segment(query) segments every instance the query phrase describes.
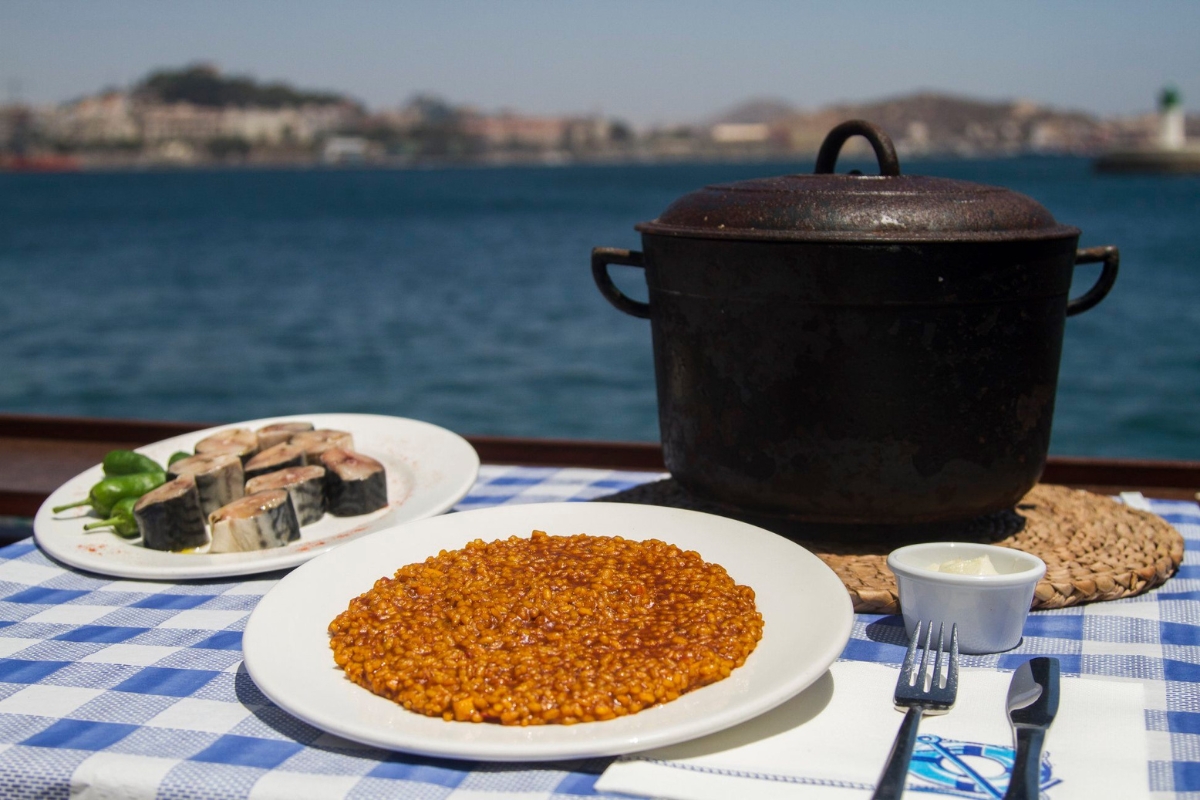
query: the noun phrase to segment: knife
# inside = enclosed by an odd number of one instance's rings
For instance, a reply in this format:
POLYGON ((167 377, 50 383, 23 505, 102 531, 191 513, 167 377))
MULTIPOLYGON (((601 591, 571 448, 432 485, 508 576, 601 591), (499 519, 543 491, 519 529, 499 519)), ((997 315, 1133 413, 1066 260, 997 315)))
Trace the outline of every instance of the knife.
POLYGON ((1014 672, 1007 698, 1007 711, 1014 733, 1016 748, 1011 776, 1004 800, 1035 800, 1039 797, 1041 758, 1045 734, 1057 712, 1059 700, 1059 662, 1056 658, 1036 657, 1024 663, 1014 672))

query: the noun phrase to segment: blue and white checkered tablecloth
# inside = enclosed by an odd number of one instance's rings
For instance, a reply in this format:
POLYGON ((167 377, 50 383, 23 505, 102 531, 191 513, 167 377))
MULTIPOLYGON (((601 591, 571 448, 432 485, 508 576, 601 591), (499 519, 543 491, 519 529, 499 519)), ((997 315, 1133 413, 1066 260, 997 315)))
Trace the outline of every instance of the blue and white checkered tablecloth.
MULTIPOLYGON (((326 735, 275 707, 259 692, 241 664, 241 632, 253 607, 282 574, 177 583, 116 580, 74 571, 51 561, 28 540, 0 549, 0 797, 325 798, 405 797, 460 800, 496 797, 525 800, 600 796, 593 786, 609 760, 507 765, 446 761, 385 752, 326 735)), ((1147 686, 1145 719, 1149 745, 1151 790, 1159 797, 1200 797, 1200 559, 1193 548, 1200 543, 1200 510, 1194 502, 1151 501, 1153 510, 1177 527, 1189 543, 1182 569, 1167 585, 1140 597, 1030 615, 1019 649, 998 656, 964 657, 963 665, 1012 669, 1035 653, 1058 656, 1064 673, 1137 678, 1147 686)), ((485 466, 473 491, 456 508, 462 510, 499 504, 592 499, 660 477, 654 473, 485 466)), ((905 650, 900 618, 859 614, 843 658, 899 664, 905 650)))

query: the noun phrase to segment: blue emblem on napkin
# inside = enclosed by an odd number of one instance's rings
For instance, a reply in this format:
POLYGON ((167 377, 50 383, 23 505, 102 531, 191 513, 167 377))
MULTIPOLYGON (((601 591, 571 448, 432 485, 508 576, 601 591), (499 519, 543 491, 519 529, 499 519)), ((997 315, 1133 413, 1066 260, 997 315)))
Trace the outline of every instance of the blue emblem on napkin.
MULTIPOLYGON (((1010 747, 945 739, 935 735, 919 735, 909 767, 909 777, 917 778, 922 783, 908 787, 910 791, 920 791, 964 798, 1001 798, 1007 789, 1014 760, 1014 750, 1010 747)), ((1044 755, 1040 770, 1040 788, 1042 792, 1062 782, 1054 777, 1049 759, 1044 755)))

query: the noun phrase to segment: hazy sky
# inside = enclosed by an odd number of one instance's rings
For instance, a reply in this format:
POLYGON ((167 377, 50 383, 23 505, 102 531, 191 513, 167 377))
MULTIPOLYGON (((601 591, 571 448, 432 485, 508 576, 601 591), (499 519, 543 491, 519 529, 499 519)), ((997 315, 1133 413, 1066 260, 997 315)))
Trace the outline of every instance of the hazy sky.
POLYGON ((1200 109, 1200 2, 1069 0, 1038 2, 929 1, 711 2, 664 0, 636 2, 495 2, 211 1, 161 2, 157 0, 0 0, 0 99, 42 103, 66 100, 108 86, 127 86, 152 69, 207 59, 228 72, 346 92, 376 108, 398 105, 419 91, 490 110, 506 107, 532 113, 599 112, 641 124, 702 120, 749 97, 774 97, 808 109, 833 102, 869 100, 929 88, 992 99, 1019 98, 1104 114, 1147 112, 1164 82, 1176 83, 1190 112, 1200 109))

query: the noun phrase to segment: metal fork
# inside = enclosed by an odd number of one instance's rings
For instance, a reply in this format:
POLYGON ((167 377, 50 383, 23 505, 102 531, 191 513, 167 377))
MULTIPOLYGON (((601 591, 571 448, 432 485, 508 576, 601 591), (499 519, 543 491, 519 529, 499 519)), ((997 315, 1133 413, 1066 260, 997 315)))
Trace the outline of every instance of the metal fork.
POLYGON ((918 620, 902 665, 894 696, 896 709, 907 711, 871 800, 898 800, 903 792, 920 719, 924 715, 946 714, 955 703, 958 680, 958 647, 957 624, 953 624, 946 674, 942 675, 943 658, 945 654, 944 624, 939 624, 936 657, 931 666, 929 656, 932 642, 933 622, 928 623, 924 648, 918 669, 916 659, 923 622, 918 620))

